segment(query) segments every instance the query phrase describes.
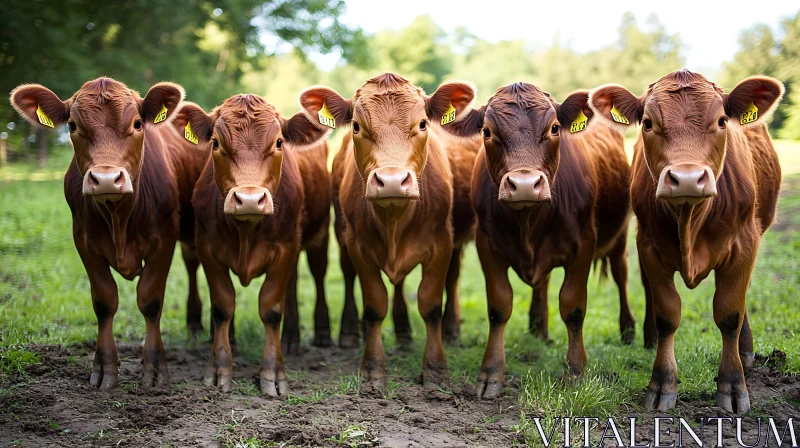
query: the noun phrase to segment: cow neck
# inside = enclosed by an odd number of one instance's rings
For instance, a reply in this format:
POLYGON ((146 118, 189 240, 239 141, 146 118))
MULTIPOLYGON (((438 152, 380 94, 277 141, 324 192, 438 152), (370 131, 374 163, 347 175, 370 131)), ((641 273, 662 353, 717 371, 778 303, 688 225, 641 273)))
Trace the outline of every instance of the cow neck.
POLYGON ((127 244, 127 229, 132 213, 139 201, 140 191, 140 187, 137 176, 133 181, 133 194, 125 196, 118 201, 99 204, 91 198, 93 205, 104 218, 111 234, 115 250, 117 267, 123 265, 127 244))
POLYGON ((402 236, 409 225, 411 225, 415 210, 417 201, 410 201, 405 205, 401 207, 392 205, 388 207, 383 207, 369 203, 373 220, 380 236, 387 249, 387 266, 393 266, 398 257, 398 249, 402 236))
POLYGON ((695 244, 708 216, 709 212, 713 206, 713 198, 696 205, 685 204, 677 207, 670 207, 677 221, 679 243, 681 256, 681 268, 680 273, 686 285, 692 288, 698 285, 697 277, 699 273, 705 266, 697 266, 696 259, 695 244))
POLYGON ((239 244, 237 264, 240 278, 243 285, 248 285, 252 277, 251 268, 249 263, 251 251, 251 242, 257 223, 235 221, 237 220, 230 218, 225 218, 232 220, 238 234, 239 240, 239 244))
MULTIPOLYGON (((528 207, 518 211, 503 205, 501 206, 510 220, 517 223, 519 235, 519 241, 524 254, 526 264, 532 265, 536 264, 536 251, 537 247, 541 242, 541 235, 545 234, 546 225, 549 220, 549 203, 543 203, 533 207, 528 207)), ((539 279, 531 278, 534 282, 539 279)))

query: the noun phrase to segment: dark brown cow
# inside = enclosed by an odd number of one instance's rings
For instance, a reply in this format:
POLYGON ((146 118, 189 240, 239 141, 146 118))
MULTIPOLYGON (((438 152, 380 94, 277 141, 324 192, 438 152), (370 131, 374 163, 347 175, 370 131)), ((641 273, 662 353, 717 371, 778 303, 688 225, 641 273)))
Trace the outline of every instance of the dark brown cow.
POLYGON ((532 84, 517 83, 499 89, 484 107, 472 111, 448 130, 459 135, 483 134, 484 147, 477 157, 472 178, 472 201, 478 217, 476 244, 486 280, 490 333, 478 379, 477 395, 484 398, 496 398, 502 392, 505 366, 504 329, 512 311, 513 292, 507 274, 509 266, 528 284, 534 288, 531 310, 531 328, 547 338, 547 285, 552 268, 563 266, 566 274, 559 298, 561 316, 567 326, 569 340, 567 358, 570 374, 581 376, 587 361, 583 344, 582 329, 587 303, 587 281, 593 261, 607 259, 620 292, 620 322, 623 339, 631 340, 634 324, 626 295, 627 266, 625 246, 629 211, 628 198, 629 167, 624 151, 622 134, 602 126, 590 126, 592 113, 588 106, 588 92, 580 91, 572 94, 560 105, 547 94, 532 84))
MULTIPOLYGON (((301 95, 300 102, 310 116, 320 119, 320 123, 339 126, 352 124, 334 168, 335 189, 338 193, 337 220, 344 223, 343 235, 347 253, 354 269, 346 275, 352 283, 354 273, 358 275, 363 295, 366 346, 361 367, 365 392, 385 388, 385 359, 380 328, 388 307, 388 295, 381 276, 382 270, 394 285, 399 285, 414 267, 421 264, 423 272, 418 295, 419 310, 426 323, 427 338, 423 364, 423 382, 427 388, 448 383, 447 365, 442 342, 442 299, 452 261, 458 265, 461 257, 452 249, 468 238, 472 228, 472 214, 457 225, 453 223, 455 174, 438 124, 445 113, 456 121, 474 97, 474 91, 470 86, 460 83, 445 83, 430 97, 398 75, 384 74, 368 80, 349 101, 327 87, 311 87, 301 95)), ((396 292, 395 310, 404 299, 396 292)), ((354 313, 355 307, 351 295, 347 299, 354 313)), ((352 325, 358 317, 353 315, 349 325, 352 334, 352 325)), ((447 300, 457 306, 454 295, 447 300)))
POLYGON ((750 409, 742 362, 752 367, 753 345, 745 308, 745 297, 762 234, 774 220, 781 175, 779 163, 763 120, 777 104, 783 93, 783 85, 770 77, 754 77, 741 82, 728 95, 701 75, 684 70, 669 74, 650 86, 645 94, 637 98, 623 87, 615 85, 600 86, 591 92, 591 108, 609 123, 622 127, 642 122, 642 131, 636 143, 631 186, 632 205, 638 219, 637 244, 648 303, 645 326, 656 329, 647 342, 657 339, 658 347, 652 375, 645 398, 647 409, 667 410, 675 407, 677 398, 677 366, 673 348, 675 332, 680 324, 681 300, 674 282, 674 272, 679 272, 688 288, 694 288, 714 270, 716 291, 713 301, 714 319, 722 334, 723 346, 717 381, 716 405, 726 410, 744 413, 750 409))
MULTIPOLYGON (((212 151, 195 189, 193 199, 197 220, 197 248, 209 283, 215 331, 211 354, 204 380, 205 385, 216 385, 226 392, 232 389, 232 356, 229 338, 229 329, 235 306, 235 293, 229 271, 238 276, 242 285, 247 286, 254 277, 267 274, 259 295, 259 314, 265 326, 266 340, 261 364, 260 385, 262 394, 272 397, 287 397, 287 389, 283 354, 278 333, 285 302, 291 301, 287 288, 293 291, 301 242, 308 244, 310 260, 320 294, 325 265, 311 256, 323 254, 329 216, 330 200, 327 174, 317 173, 318 163, 301 160, 304 147, 310 147, 310 157, 323 157, 327 150, 316 144, 326 134, 300 113, 289 119, 282 118, 274 107, 259 96, 243 94, 231 97, 209 115, 195 105, 186 103, 179 113, 179 119, 189 122, 199 144, 210 144, 212 151), (305 200, 302 168, 308 168, 311 175, 320 174, 322 178, 308 184, 310 191, 317 199, 305 200), (308 224, 306 233, 302 226, 304 222, 308 224), (321 203, 310 207, 303 204, 321 203)), ((299 340, 299 334, 293 334, 296 329, 283 333, 292 338, 286 349, 292 349, 299 340)), ((329 336, 329 329, 317 327, 317 337, 329 336)))
POLYGON ((160 321, 166 282, 176 242, 180 238, 190 280, 188 324, 195 331, 200 328, 200 304, 196 282, 197 259, 194 250, 194 218, 191 205, 192 188, 207 155, 200 150, 190 154, 180 150, 182 137, 170 126, 160 125, 172 119, 183 98, 183 88, 171 83, 159 83, 152 87, 144 98, 121 83, 107 77, 87 82, 68 101, 62 101, 51 91, 39 85, 22 85, 11 93, 11 101, 15 108, 32 123, 52 127, 68 123, 75 155, 65 176, 65 196, 72 212, 74 241, 90 280, 93 306, 98 320, 98 338, 90 384, 103 389, 114 388, 118 382, 118 357, 112 330, 113 318, 118 306, 118 288, 109 268, 113 268, 128 280, 141 276, 137 286, 137 301, 146 323, 142 387, 168 384, 168 371, 160 331, 160 321))

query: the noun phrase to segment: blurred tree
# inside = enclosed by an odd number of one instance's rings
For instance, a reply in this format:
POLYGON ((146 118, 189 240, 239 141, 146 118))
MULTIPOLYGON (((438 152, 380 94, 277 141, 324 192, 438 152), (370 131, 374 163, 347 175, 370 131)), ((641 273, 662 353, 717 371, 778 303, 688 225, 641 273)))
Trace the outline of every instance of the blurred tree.
POLYGON ((781 122, 776 122, 775 127, 780 126, 779 137, 796 140, 800 140, 800 11, 794 17, 790 17, 782 21, 781 28, 784 35, 779 47, 777 67, 774 75, 785 83, 787 91, 783 104, 776 112, 780 112, 781 122))

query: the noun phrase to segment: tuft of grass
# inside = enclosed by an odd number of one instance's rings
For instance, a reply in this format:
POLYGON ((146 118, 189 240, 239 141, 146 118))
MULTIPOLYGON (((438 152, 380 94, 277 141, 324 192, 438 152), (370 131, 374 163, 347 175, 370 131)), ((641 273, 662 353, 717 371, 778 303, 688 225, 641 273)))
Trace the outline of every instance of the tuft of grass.
POLYGON ((333 395, 330 391, 323 389, 314 389, 308 397, 294 395, 290 394, 287 400, 287 404, 291 405, 295 405, 310 404, 317 403, 328 399, 333 395))
POLYGON ((354 373, 341 375, 335 379, 335 394, 341 395, 358 394, 360 390, 361 382, 360 374, 354 373))
POLYGON ((250 396, 260 396, 261 394, 260 387, 255 382, 247 378, 243 378, 237 381, 234 381, 235 387, 234 389, 236 393, 243 395, 250 396))
POLYGON ((333 442, 339 447, 344 446, 352 447, 354 448, 367 442, 368 433, 365 425, 359 424, 346 426, 336 436, 326 439, 333 442))
POLYGON ((32 352, 21 346, 15 345, 14 346, 4 347, 0 346, 0 380, 6 376, 12 376, 27 377, 27 373, 26 368, 31 365, 36 364, 40 362, 40 354, 32 352))

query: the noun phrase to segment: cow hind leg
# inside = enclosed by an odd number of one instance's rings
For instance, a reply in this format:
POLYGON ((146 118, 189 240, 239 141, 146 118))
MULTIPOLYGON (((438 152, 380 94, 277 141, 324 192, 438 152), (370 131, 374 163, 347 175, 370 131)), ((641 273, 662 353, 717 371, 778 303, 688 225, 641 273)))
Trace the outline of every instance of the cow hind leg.
POLYGON ((444 312, 442 326, 443 339, 448 342, 457 342, 460 336, 460 327, 461 321, 460 302, 458 282, 461 267, 462 257, 462 248, 454 248, 450 260, 447 272, 445 288, 447 297, 444 312))
POLYGON ((285 354, 299 354, 300 344, 299 311, 297 297, 297 260, 295 260, 294 265, 289 278, 285 294, 285 313, 283 316, 283 325, 280 339, 282 350, 285 354))
POLYGON ((628 271, 626 246, 627 240, 627 232, 623 232, 617 241, 609 254, 609 260, 613 278, 618 288, 620 309, 619 320, 621 339, 624 344, 632 344, 635 337, 635 320, 629 304, 627 290, 628 271))
POLYGON ((655 317, 653 307, 653 298, 649 281, 640 257, 639 265, 641 278, 645 294, 645 316, 643 326, 644 348, 651 349, 655 347, 657 342, 656 337, 655 317))
POLYGON ((354 292, 354 287, 356 276, 356 272, 348 253, 345 245, 340 240, 340 265, 342 270, 345 289, 344 305, 342 315, 340 328, 339 345, 342 348, 357 348, 359 345, 359 323, 358 312, 355 301, 354 292))
POLYGON ((548 298, 549 273, 543 279, 541 284, 533 288, 532 295, 531 305, 529 313, 529 332, 544 341, 548 341, 548 327, 549 323, 548 298))
POLYGON ((412 333, 408 313, 407 303, 404 291, 404 281, 402 280, 395 285, 392 306, 392 316, 395 329, 396 340, 401 346, 408 347, 412 341, 412 333))
POLYGON ((187 300, 187 313, 186 320, 187 328, 192 336, 194 337, 203 331, 202 321, 202 302, 199 293, 197 281, 197 271, 200 265, 199 259, 193 244, 185 243, 181 243, 181 253, 187 270, 189 285, 189 292, 187 300))
POLYGON ((326 300, 325 287, 325 278, 327 270, 328 260, 328 236, 326 227, 325 239, 319 246, 306 248, 306 254, 310 269, 315 282, 316 292, 316 299, 314 315, 314 334, 313 345, 319 347, 328 347, 332 345, 329 312, 326 300))

